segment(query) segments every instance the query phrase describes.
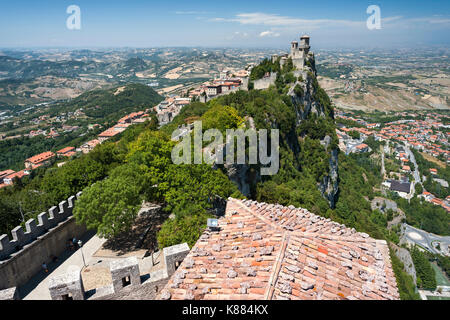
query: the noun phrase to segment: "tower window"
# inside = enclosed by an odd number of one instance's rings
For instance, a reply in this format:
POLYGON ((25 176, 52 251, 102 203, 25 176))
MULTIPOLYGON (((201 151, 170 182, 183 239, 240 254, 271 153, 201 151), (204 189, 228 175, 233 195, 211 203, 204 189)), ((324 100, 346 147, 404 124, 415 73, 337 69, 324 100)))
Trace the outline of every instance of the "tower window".
POLYGON ((122 279, 122 283, 123 287, 129 286, 131 283, 130 276, 128 276, 123 278, 122 279))

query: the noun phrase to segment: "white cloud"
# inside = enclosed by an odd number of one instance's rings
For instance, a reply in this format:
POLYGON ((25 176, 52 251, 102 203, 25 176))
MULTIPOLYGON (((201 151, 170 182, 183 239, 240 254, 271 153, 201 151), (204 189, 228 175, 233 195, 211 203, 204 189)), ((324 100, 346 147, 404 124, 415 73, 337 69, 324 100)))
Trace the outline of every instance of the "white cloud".
POLYGON ((248 37, 248 33, 244 32, 237 31, 236 33, 235 31, 235 35, 237 36, 248 37))
POLYGON ((255 12, 257 13, 242 13, 238 14, 233 18, 225 19, 227 18, 216 18, 210 19, 210 21, 223 22, 236 22, 245 25, 264 25, 281 27, 294 26, 298 28, 307 27, 318 27, 324 25, 334 25, 357 26, 365 26, 365 21, 338 20, 328 19, 304 19, 282 16, 275 14, 270 14, 255 12))
POLYGON ((271 31, 264 31, 259 34, 260 37, 279 37, 280 35, 281 34, 271 31))
POLYGON ((408 21, 413 22, 424 22, 430 24, 449 24, 450 22, 450 18, 440 17, 425 17, 423 18, 418 18, 408 19, 408 21))
MULTIPOLYGON (((266 13, 255 12, 251 13, 240 13, 231 18, 216 17, 208 20, 215 22, 233 22, 245 25, 264 25, 273 27, 278 29, 283 28, 287 31, 287 28, 299 30, 311 30, 323 27, 333 28, 340 27, 366 28, 366 19, 360 21, 356 20, 328 19, 305 19, 266 13)), ((410 27, 418 23, 425 23, 435 25, 443 25, 450 24, 450 17, 446 16, 437 16, 413 18, 406 18, 402 16, 394 16, 390 17, 382 17, 382 23, 389 27, 390 26, 405 26, 410 27)))
POLYGON ((189 15, 206 14, 211 14, 214 12, 200 11, 176 11, 175 14, 180 15, 189 15))

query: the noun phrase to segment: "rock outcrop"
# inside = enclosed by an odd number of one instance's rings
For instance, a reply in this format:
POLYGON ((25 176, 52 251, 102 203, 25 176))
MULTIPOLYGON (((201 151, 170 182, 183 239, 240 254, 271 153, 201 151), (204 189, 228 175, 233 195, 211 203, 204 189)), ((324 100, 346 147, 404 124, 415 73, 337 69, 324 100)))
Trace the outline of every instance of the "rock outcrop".
MULTIPOLYGON (((315 60, 313 52, 309 52, 305 58, 305 63, 302 69, 293 71, 296 81, 292 84, 288 92, 295 110, 295 127, 289 135, 285 136, 285 143, 297 156, 300 151, 296 129, 305 121, 314 115, 320 118, 327 118, 331 121, 334 121, 334 114, 330 106, 326 106, 317 98, 319 89, 316 78, 315 60)), ((325 174, 317 186, 322 195, 328 202, 331 208, 334 208, 337 198, 339 185, 338 168, 338 148, 332 146, 332 137, 326 136, 321 142, 329 157, 329 169, 327 174, 325 174)), ((236 184, 241 192, 248 197, 252 197, 252 191, 256 185, 261 179, 260 175, 248 165, 223 165, 224 170, 232 181, 236 184)), ((275 129, 277 126, 276 120, 272 125, 275 129)), ((249 121, 251 127, 253 127, 253 121, 249 121)))
MULTIPOLYGON (((315 61, 313 53, 309 53, 306 58, 305 66, 302 70, 294 71, 294 74, 298 80, 294 83, 288 93, 291 97, 294 106, 296 111, 296 119, 297 127, 314 113, 317 117, 331 117, 334 121, 334 114, 328 115, 325 107, 315 98, 318 90, 314 85, 315 78, 317 74, 315 67, 315 61), (295 90, 296 86, 301 87, 300 94, 295 90)), ((329 163, 329 173, 323 177, 321 182, 319 182, 318 187, 322 195, 328 202, 331 208, 334 208, 337 199, 339 179, 338 176, 338 148, 330 148, 332 137, 326 136, 321 142, 322 145, 329 154, 330 158, 329 163)))

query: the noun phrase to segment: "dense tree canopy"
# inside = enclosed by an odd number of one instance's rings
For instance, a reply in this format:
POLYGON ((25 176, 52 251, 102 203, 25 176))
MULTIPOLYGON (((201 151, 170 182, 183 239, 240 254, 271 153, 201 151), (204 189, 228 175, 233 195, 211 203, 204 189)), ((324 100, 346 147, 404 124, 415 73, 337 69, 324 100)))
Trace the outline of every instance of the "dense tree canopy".
POLYGON ((411 256, 413 260, 417 276, 417 285, 419 288, 428 289, 432 290, 436 288, 436 283, 435 272, 427 258, 427 256, 415 246, 411 251, 411 256))

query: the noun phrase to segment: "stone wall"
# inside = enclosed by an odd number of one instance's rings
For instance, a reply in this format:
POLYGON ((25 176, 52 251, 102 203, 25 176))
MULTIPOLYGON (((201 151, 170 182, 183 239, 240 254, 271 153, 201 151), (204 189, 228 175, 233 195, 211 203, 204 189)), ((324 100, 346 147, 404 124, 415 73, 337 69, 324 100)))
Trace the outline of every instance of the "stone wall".
POLYGON ((38 215, 38 223, 33 219, 26 221, 26 229, 25 233, 20 225, 12 230, 13 241, 6 235, 0 236, 0 290, 2 289, 24 285, 28 281, 37 273, 41 270, 41 266, 43 262, 50 262, 52 256, 58 256, 67 249, 67 240, 74 237, 79 238, 87 231, 85 226, 76 224, 72 214, 75 201, 81 194, 81 192, 76 196, 71 196, 66 200, 61 202, 58 207, 53 207, 49 209, 48 214, 44 212, 38 215))
MULTIPOLYGON (((158 293, 164 288, 170 277, 175 271, 177 267, 177 263, 180 264, 190 251, 187 242, 169 247, 163 249, 164 260, 165 264, 164 268, 144 275, 140 275, 139 263, 137 257, 131 257, 110 261, 110 268, 112 283, 103 287, 90 290, 89 292, 85 292, 81 275, 81 270, 75 270, 71 272, 51 278, 49 284, 49 289, 52 300, 61 300, 69 298, 75 300, 151 300, 155 299, 158 293)), ((11 297, 11 294, 5 294, 5 299, 11 297)))
POLYGON ((254 89, 260 90, 267 89, 271 86, 269 85, 274 85, 277 75, 277 73, 271 73, 269 77, 264 78, 257 80, 254 81, 254 89))

